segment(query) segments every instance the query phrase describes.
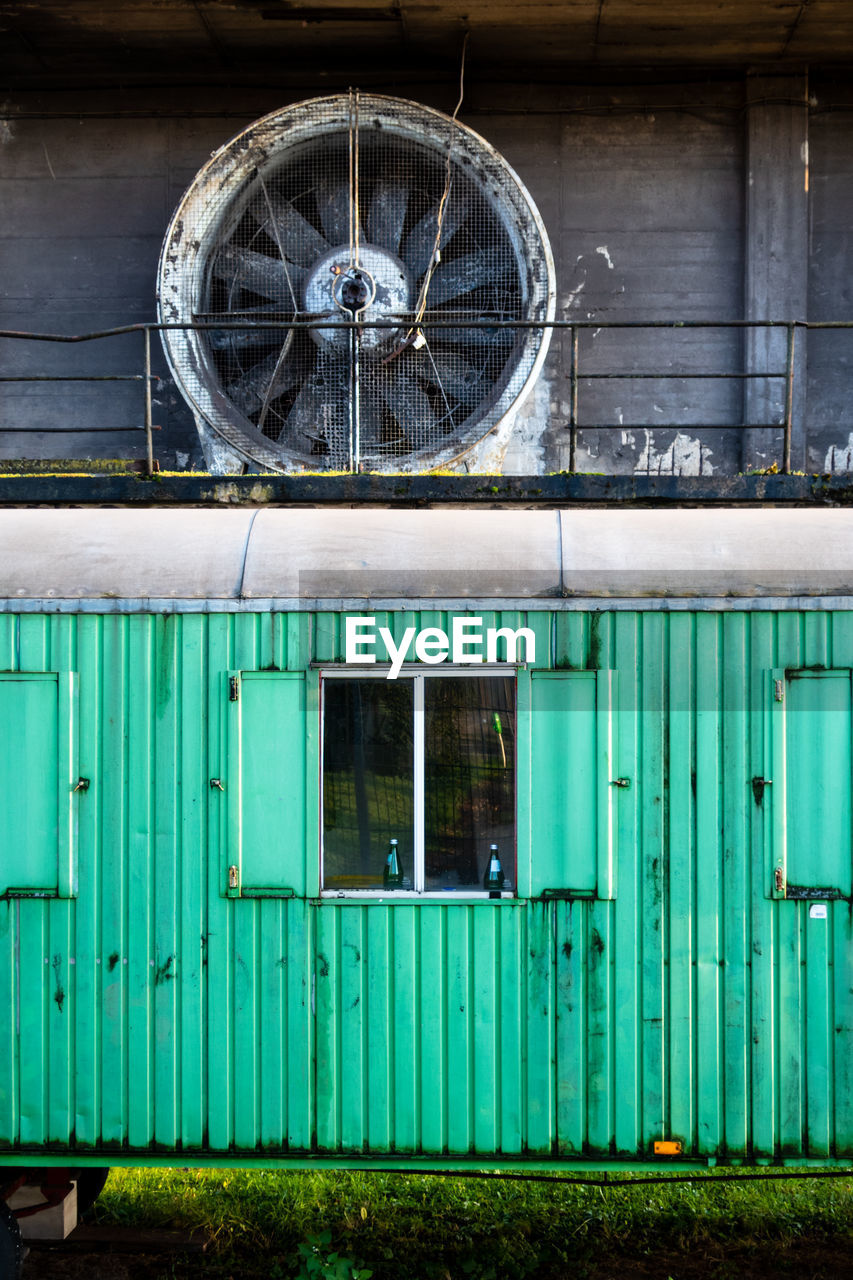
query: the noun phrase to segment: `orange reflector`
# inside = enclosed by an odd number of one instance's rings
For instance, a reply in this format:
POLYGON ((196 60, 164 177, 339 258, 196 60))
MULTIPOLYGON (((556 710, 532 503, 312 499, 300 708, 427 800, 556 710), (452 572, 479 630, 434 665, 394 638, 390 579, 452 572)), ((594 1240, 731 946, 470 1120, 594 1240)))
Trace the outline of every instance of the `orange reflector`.
POLYGON ((655 1155, 678 1155, 682 1154, 683 1147, 681 1141, 675 1141, 666 1140, 662 1141, 654 1141, 653 1150, 655 1155))

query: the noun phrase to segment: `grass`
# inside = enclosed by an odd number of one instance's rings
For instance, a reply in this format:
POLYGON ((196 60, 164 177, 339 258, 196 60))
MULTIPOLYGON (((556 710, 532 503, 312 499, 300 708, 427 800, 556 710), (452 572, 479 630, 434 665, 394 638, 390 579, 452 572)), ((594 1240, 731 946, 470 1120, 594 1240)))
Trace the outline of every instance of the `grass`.
POLYGON ((610 1189, 513 1182, 431 1178, 419 1175, 348 1172, 285 1172, 241 1170, 118 1170, 113 1171, 97 1208, 99 1222, 198 1230, 209 1242, 202 1267, 188 1260, 184 1271, 171 1262, 161 1276, 204 1276, 251 1280, 296 1276, 351 1276, 353 1268, 369 1268, 375 1280, 491 1280, 536 1276, 540 1280, 600 1280, 635 1275, 674 1280, 689 1276, 729 1278, 791 1276, 837 1277, 853 1274, 846 1261, 853 1253, 853 1179, 726 1183, 707 1173, 686 1184, 657 1184, 610 1189), (306 1269, 305 1257, 313 1249, 313 1264, 306 1269))

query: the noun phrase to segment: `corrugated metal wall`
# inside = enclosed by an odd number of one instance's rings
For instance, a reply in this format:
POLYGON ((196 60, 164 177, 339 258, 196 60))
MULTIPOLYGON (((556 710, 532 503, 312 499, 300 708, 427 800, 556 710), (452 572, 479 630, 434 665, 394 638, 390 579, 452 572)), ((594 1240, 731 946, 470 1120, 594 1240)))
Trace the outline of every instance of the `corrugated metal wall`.
MULTIPOLYGON (((403 1152, 644 1158, 658 1137, 681 1139, 687 1155, 849 1157, 853 1152, 853 999, 850 980, 851 910, 848 901, 827 902, 827 919, 813 919, 808 902, 772 900, 768 886, 767 807, 757 805, 750 782, 766 771, 767 671, 782 667, 853 667, 853 613, 623 613, 528 615, 538 634, 537 666, 617 671, 618 771, 633 782, 619 797, 618 886, 614 900, 372 904, 225 898, 222 893, 219 795, 208 784, 224 770, 222 672, 341 660, 341 621, 334 616, 0 617, 0 670, 79 672, 79 769, 92 783, 79 804, 78 898, 74 899, 0 901, 0 1044, 17 1046, 0 1057, 0 1144, 138 1152, 403 1152)), ((433 625, 447 615, 398 614, 392 625, 433 625)), ((484 615, 484 625, 521 623, 524 615, 484 615)))

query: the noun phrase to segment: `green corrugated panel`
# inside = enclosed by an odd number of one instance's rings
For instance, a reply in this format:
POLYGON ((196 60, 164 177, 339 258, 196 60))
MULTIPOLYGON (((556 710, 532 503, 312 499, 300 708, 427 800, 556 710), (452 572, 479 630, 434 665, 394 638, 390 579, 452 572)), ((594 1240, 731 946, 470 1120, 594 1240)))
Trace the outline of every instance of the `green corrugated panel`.
MULTIPOLYGON (((840 1158, 853 1155, 853 997, 850 993, 851 917, 848 901, 774 898, 774 852, 784 836, 789 883, 821 879, 836 893, 850 889, 851 686, 853 614, 482 613, 484 625, 534 625, 537 673, 519 690, 519 732, 523 732, 525 687, 533 692, 530 741, 519 740, 519 881, 570 895, 540 901, 394 903, 228 898, 230 771, 227 672, 262 672, 242 682, 267 693, 254 710, 249 775, 268 773, 273 798, 279 729, 264 744, 265 718, 294 719, 287 809, 299 830, 298 883, 266 886, 317 893, 318 731, 316 661, 341 661, 344 630, 337 615, 27 616, 0 618, 0 674, 57 675, 32 687, 62 690, 76 672, 75 768, 91 785, 73 796, 76 897, 71 869, 52 899, 0 900, 0 1038, 15 1051, 0 1057, 0 1141, 14 1163, 16 1146, 71 1145, 84 1152, 216 1154, 230 1157, 413 1153, 434 1158, 647 1159, 655 1138, 680 1138, 689 1157, 840 1158), (597 726, 583 710, 546 692, 594 689, 597 726), (831 696, 832 735, 814 710, 831 696), (606 827, 613 874, 608 888, 601 834, 606 827), (758 804, 751 779, 771 778, 758 804), (556 795, 561 818, 542 818, 556 795), (583 782, 591 753, 597 778, 583 782)), ((446 612, 383 614, 398 638, 406 626, 450 625, 446 612)), ((267 861, 255 878, 273 880, 276 846, 256 812, 252 840, 267 861)), ((45 877, 42 854, 10 860, 8 823, 4 868, 45 877)))

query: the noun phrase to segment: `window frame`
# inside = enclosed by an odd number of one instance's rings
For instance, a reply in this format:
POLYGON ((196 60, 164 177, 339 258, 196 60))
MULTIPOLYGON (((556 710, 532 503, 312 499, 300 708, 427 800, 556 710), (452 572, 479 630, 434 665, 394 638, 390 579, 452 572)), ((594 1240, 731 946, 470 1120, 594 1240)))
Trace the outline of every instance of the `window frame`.
MULTIPOLYGON (((794 883, 789 885, 788 832, 789 811, 788 778, 788 719, 790 712, 790 689, 794 680, 823 679, 842 676, 848 679, 850 686, 850 718, 853 725, 853 667, 831 666, 823 668, 794 667, 766 669, 761 677, 767 691, 764 704, 764 795, 757 816, 752 805, 753 821, 758 823, 766 851, 765 860, 765 896, 776 901, 851 901, 850 897, 834 886, 825 886, 794 883), (781 875, 781 886, 777 878, 777 874, 781 875)), ((851 859, 850 876, 853 877, 853 841, 848 852, 851 859)))
POLYGON ((520 676, 528 674, 525 663, 512 663, 452 665, 443 663, 428 667, 418 663, 403 663, 396 678, 413 681, 413 889, 397 889, 360 887, 343 889, 325 887, 324 773, 325 721, 325 684, 327 680, 356 679, 387 680, 390 664, 363 666, 319 665, 319 824, 319 895, 324 901, 351 900, 415 902, 441 900, 447 902, 487 902, 516 901, 519 897, 520 842, 522 827, 522 807, 520 803, 521 753, 520 712, 522 683, 520 676), (513 888, 502 890, 500 899, 492 899, 486 889, 430 890, 425 888, 425 680, 440 678, 478 678, 496 677, 513 679, 515 689, 516 751, 514 770, 514 837, 515 871, 513 888))

